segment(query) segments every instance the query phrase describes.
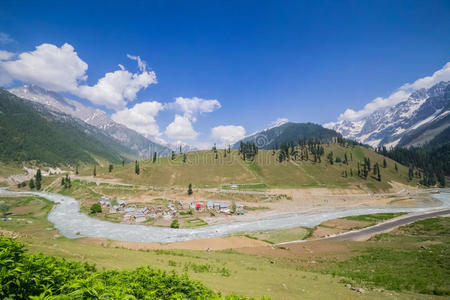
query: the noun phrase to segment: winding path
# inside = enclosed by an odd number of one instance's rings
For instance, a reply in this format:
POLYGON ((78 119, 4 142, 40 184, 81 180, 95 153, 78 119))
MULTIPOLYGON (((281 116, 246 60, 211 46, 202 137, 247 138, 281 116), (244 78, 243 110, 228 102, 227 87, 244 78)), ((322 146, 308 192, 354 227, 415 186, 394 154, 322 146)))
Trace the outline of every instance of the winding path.
POLYGON ((41 192, 15 192, 9 191, 4 188, 0 188, 0 195, 22 195, 31 194, 40 196, 57 203, 49 215, 48 218, 61 233, 68 238, 89 237, 105 238, 113 240, 136 242, 174 242, 225 236, 234 233, 276 229, 291 228, 300 226, 313 227, 327 220, 349 216, 378 213, 395 212, 428 212, 432 210, 450 208, 450 192, 433 195, 436 199, 440 200, 441 205, 436 207, 408 208, 389 207, 371 208, 359 208, 339 210, 329 210, 278 215, 263 219, 216 224, 190 229, 173 229, 141 225, 121 224, 104 221, 90 217, 80 212, 78 201, 74 198, 56 194, 41 192))

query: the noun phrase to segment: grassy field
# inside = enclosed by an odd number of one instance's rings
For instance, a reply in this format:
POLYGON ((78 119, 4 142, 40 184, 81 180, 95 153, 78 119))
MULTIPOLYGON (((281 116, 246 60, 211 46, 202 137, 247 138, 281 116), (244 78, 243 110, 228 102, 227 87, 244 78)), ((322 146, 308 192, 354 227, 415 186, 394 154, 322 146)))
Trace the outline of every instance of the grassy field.
MULTIPOLYGON (((190 182, 196 188, 219 187, 229 188, 231 184, 237 184, 242 189, 252 189, 259 190, 267 188, 282 188, 335 187, 362 186, 374 191, 382 191, 390 187, 387 182, 392 180, 400 183, 416 185, 416 180, 408 182, 408 169, 398 163, 398 172, 394 169, 395 162, 387 158, 387 168, 380 167, 382 180, 380 182, 370 173, 367 179, 363 179, 357 176, 357 164, 363 162, 364 157, 370 157, 372 167, 377 161, 382 167, 384 157, 364 147, 343 147, 337 144, 324 145, 325 153, 321 163, 315 163, 311 161, 287 161, 280 164, 277 160, 277 153, 273 154, 272 151, 260 150, 254 161, 243 161, 237 150, 233 150, 224 157, 225 150, 218 150, 218 156, 216 160, 214 151, 201 151, 186 153, 186 162, 183 162, 183 154, 177 154, 174 160, 169 157, 158 158, 156 162, 149 160, 139 162, 140 174, 135 175, 135 164, 115 165, 110 173, 107 165, 96 167, 97 176, 103 178, 118 179, 122 182, 141 185, 166 187, 171 186, 186 187, 190 182), (349 161, 348 165, 341 163, 328 164, 325 157, 331 151, 342 160, 346 153, 349 161), (347 177, 342 176, 347 170, 347 177)), ((80 171, 82 175, 91 176, 93 172, 93 166, 85 166, 80 171)))
POLYGON ((406 213, 401 212, 399 213, 381 213, 364 215, 354 216, 349 216, 342 219, 350 220, 361 221, 372 222, 374 223, 387 220, 406 214, 406 213))
POLYGON ((450 295, 450 218, 433 218, 420 221, 400 228, 394 232, 375 236, 363 254, 344 261, 332 263, 324 268, 325 273, 344 277, 346 282, 371 287, 380 287, 391 290, 400 291, 405 290, 424 294, 439 295, 450 295))
MULTIPOLYGON (((94 263, 101 269, 123 269, 130 270, 140 266, 148 266, 165 270, 188 274, 191 278, 199 280, 209 287, 224 294, 236 293, 241 295, 257 297, 265 295, 278 299, 296 299, 300 296, 305 299, 346 298, 356 297, 356 293, 346 288, 339 277, 319 272, 315 269, 302 269, 296 263, 287 262, 280 258, 245 254, 233 250, 215 251, 163 250, 135 250, 113 247, 110 241, 104 240, 82 238, 78 239, 68 239, 57 235, 58 233, 45 217, 52 207, 51 203, 37 197, 2 197, 0 201, 4 201, 9 204, 13 213, 10 221, 0 223, 0 228, 3 234, 14 233, 19 235, 19 239, 27 243, 29 251, 40 252, 72 260, 94 263)), ((372 290, 358 296, 364 299, 378 299, 386 295, 374 290, 372 290)), ((393 294, 399 299, 409 299, 420 298, 416 294, 397 292, 393 294)), ((289 250, 276 250, 289 255, 289 250)))
POLYGON ((272 230, 262 231, 249 233, 245 236, 267 242, 271 244, 275 244, 290 241, 298 240, 302 240, 307 238, 311 235, 312 229, 308 228, 300 227, 286 229, 272 230))

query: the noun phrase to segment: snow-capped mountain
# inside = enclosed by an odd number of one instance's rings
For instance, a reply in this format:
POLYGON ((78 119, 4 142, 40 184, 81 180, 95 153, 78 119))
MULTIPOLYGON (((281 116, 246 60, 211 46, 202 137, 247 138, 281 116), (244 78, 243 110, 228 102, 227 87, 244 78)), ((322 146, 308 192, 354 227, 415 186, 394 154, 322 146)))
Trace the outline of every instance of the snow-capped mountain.
POLYGON ((441 82, 428 89, 420 89, 412 93, 407 100, 401 102, 394 106, 376 111, 361 120, 353 121, 344 120, 333 123, 324 124, 325 127, 339 131, 344 137, 355 140, 376 147, 383 146, 390 147, 399 146, 406 147, 423 145, 448 134, 450 123, 450 82, 441 82))
POLYGON ((42 104, 50 110, 64 113, 70 115, 104 131, 108 135, 119 141, 123 145, 139 153, 139 158, 152 158, 153 152, 157 152, 159 156, 168 155, 171 151, 169 148, 160 144, 150 140, 137 132, 127 127, 112 120, 104 111, 83 105, 79 102, 35 85, 25 85, 25 86, 9 90, 12 93, 19 97, 42 104))
POLYGON ((167 145, 167 147, 176 152, 179 152, 181 146, 181 151, 184 152, 189 152, 196 151, 200 150, 198 148, 194 146, 181 141, 176 141, 178 142, 172 143, 167 145))

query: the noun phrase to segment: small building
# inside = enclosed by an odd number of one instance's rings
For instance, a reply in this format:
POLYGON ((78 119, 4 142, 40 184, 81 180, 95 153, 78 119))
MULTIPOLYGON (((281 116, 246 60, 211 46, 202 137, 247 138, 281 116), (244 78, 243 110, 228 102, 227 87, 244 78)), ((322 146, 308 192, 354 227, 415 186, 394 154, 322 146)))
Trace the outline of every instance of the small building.
POLYGON ((219 210, 226 209, 228 208, 228 204, 224 203, 221 203, 219 208, 221 209, 219 210))
POLYGON ((190 203, 189 207, 192 209, 194 209, 196 207, 194 203, 190 203))
POLYGON ((224 213, 228 213, 226 214, 230 213, 230 209, 226 208, 223 208, 219 210, 221 211, 219 212, 224 213))
POLYGON ((196 209, 199 210, 203 209, 204 205, 201 203, 197 203, 195 206, 196 209))
POLYGON ((129 213, 136 211, 135 210, 135 208, 133 207, 127 207, 129 208, 126 208, 125 207, 124 212, 129 213))
POLYGON ((215 209, 220 209, 220 203, 214 203, 213 205, 215 209))
POLYGON ((142 222, 146 220, 146 215, 140 212, 139 212, 135 214, 134 217, 134 221, 137 222, 142 222))
POLYGON ((119 206, 118 205, 115 205, 114 204, 113 209, 117 211, 119 208, 119 206))
POLYGON ((126 206, 126 202, 124 200, 120 200, 118 201, 119 207, 123 207, 122 208, 126 206))
POLYGON ((238 189, 238 185, 236 184, 232 184, 230 187, 233 189, 238 189))
POLYGON ((209 209, 213 209, 214 207, 214 203, 212 201, 208 201, 206 207, 209 209))

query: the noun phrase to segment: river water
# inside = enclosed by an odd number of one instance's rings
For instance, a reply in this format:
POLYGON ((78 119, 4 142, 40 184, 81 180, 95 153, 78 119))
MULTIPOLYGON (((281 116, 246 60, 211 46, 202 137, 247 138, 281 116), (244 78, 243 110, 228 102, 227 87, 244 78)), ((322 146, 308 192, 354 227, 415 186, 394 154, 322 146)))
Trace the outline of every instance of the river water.
POLYGON ((97 219, 80 212, 78 201, 71 197, 56 194, 41 192, 15 192, 9 191, 4 188, 0 188, 0 195, 24 195, 31 194, 40 196, 57 203, 47 218, 67 238, 89 237, 105 238, 113 240, 136 242, 174 242, 225 236, 232 233, 299 227, 297 226, 313 227, 327 220, 349 216, 367 214, 393 212, 423 212, 450 207, 450 191, 432 195, 441 203, 436 206, 413 208, 390 207, 345 209, 328 211, 317 211, 305 213, 297 213, 279 216, 273 216, 269 218, 249 221, 240 221, 211 225, 190 229, 178 229, 164 228, 142 225, 120 224, 97 219))

